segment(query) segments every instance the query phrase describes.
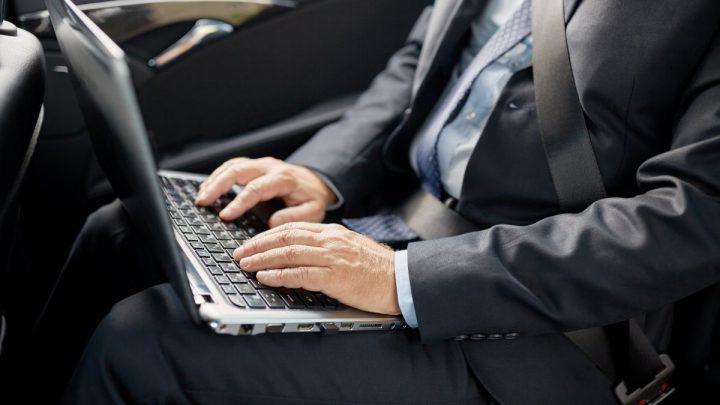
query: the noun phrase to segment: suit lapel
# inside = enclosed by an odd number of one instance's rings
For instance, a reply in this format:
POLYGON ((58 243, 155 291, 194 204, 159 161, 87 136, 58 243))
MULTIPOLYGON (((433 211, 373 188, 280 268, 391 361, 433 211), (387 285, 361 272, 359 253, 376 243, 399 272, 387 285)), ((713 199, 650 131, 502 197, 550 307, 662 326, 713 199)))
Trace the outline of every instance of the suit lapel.
POLYGON ((471 23, 482 11, 487 0, 444 0, 435 2, 435 8, 428 24, 427 32, 416 70, 413 87, 413 98, 417 95, 422 85, 431 73, 436 69, 439 64, 446 63, 446 58, 452 51, 456 49, 459 41, 466 32, 471 23))
POLYGON ((449 0, 445 2, 436 2, 428 26, 425 42, 419 59, 414 81, 413 90, 413 96, 416 94, 421 82, 423 81, 435 59, 436 55, 441 44, 444 40, 455 16, 458 12, 464 0, 449 0))

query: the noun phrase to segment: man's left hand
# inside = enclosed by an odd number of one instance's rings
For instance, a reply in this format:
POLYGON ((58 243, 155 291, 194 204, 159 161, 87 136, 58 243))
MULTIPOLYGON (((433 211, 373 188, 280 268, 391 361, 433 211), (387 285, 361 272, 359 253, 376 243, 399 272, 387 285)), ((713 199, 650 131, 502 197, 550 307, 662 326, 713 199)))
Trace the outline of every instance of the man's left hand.
POLYGON ((302 288, 311 291, 319 291, 349 306, 371 312, 394 315, 400 314, 395 281, 393 250, 362 235, 335 224, 299 223, 289 223, 264 232, 246 242, 234 252, 234 257, 244 271, 257 272, 256 278, 263 284, 273 287, 302 288))

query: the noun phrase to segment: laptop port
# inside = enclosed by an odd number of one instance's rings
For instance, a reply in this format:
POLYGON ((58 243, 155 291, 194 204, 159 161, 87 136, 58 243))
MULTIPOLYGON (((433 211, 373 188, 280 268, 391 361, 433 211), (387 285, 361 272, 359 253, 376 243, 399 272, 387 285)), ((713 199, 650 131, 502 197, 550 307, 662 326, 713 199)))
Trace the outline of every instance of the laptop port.
POLYGON ((266 333, 281 333, 283 330, 285 325, 283 324, 268 324, 266 327, 266 333))
POLYGON ((349 330, 353 328, 354 323, 350 322, 344 322, 340 323, 340 329, 347 330, 349 330))
POLYGON ((358 325, 359 330, 360 329, 381 329, 383 325, 380 323, 366 324, 362 324, 362 323, 358 325))
POLYGON ((315 325, 312 323, 305 323, 303 324, 298 324, 297 329, 300 332, 304 332, 311 331, 314 329, 315 325))

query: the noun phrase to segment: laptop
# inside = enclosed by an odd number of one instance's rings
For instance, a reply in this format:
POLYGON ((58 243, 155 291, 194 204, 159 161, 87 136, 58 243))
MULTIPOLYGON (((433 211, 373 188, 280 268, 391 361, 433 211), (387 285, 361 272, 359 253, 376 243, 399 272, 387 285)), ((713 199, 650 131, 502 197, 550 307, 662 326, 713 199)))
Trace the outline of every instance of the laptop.
POLYGON ((348 307, 325 295, 300 289, 270 288, 259 283, 253 274, 242 271, 232 258, 232 251, 246 240, 267 228, 267 219, 278 207, 271 202, 261 204, 235 222, 222 222, 216 214, 241 189, 237 187, 209 207, 195 207, 194 201, 198 186, 206 176, 172 171, 158 171, 137 100, 125 54, 109 37, 69 0, 45 0, 59 44, 67 60, 94 149, 101 165, 136 230, 147 243, 184 307, 197 324, 206 324, 217 333, 236 335, 254 335, 266 333, 321 332, 328 334, 340 332, 399 330, 407 328, 402 318, 369 313, 348 307))

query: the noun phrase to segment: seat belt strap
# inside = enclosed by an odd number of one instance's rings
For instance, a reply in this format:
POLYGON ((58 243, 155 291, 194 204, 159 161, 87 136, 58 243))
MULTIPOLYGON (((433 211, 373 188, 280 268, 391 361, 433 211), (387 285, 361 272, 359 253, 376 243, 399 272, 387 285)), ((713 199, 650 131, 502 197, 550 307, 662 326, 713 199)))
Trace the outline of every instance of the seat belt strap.
MULTIPOLYGON (((533 56, 533 70, 536 105, 541 136, 560 207, 565 211, 578 212, 599 199, 606 197, 606 192, 574 81, 567 43, 563 0, 533 0, 532 8, 533 56)), ((580 347, 601 368, 606 367, 608 358, 612 359, 619 388, 629 390, 631 395, 616 390, 620 402, 635 401, 633 394, 638 390, 641 400, 650 401, 662 397, 653 388, 645 389, 649 382, 653 384, 659 372, 673 368, 664 364, 647 337, 634 321, 624 321, 605 328, 604 333, 599 330, 591 348, 580 347), (595 361, 601 349, 604 340, 608 351, 595 361)))

